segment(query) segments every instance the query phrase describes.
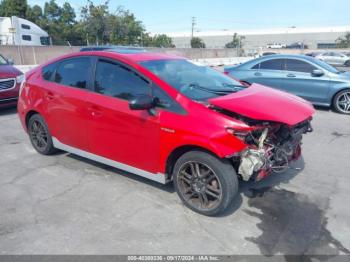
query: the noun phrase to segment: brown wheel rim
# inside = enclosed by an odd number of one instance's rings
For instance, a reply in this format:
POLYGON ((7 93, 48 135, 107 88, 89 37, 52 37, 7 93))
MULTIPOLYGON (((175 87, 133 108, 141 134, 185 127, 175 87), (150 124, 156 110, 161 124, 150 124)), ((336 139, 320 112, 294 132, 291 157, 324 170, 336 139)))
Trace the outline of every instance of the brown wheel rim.
POLYGON ((179 172, 177 176, 177 182, 179 191, 185 201, 191 206, 196 209, 204 211, 209 211, 214 209, 220 204, 222 197, 222 189, 220 181, 214 171, 209 167, 205 164, 195 161, 190 161, 192 162, 187 162, 180 167, 179 172))
POLYGON ((47 132, 45 128, 41 122, 37 120, 34 120, 31 124, 29 128, 29 133, 32 141, 34 145, 38 150, 42 151, 46 149, 48 142, 48 136, 47 132))

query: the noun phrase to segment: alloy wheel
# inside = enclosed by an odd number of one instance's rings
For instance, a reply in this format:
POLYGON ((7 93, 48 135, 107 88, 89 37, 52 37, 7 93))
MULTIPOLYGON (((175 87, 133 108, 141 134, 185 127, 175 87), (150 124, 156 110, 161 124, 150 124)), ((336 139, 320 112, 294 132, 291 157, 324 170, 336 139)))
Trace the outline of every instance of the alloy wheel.
POLYGON ((217 176, 213 170, 205 164, 193 161, 186 163, 182 165, 177 176, 177 180, 179 187, 180 193, 186 202, 193 207, 200 210, 207 211, 214 209, 220 204, 222 197, 222 188, 219 180, 217 176))
POLYGON ((345 92, 341 94, 338 98, 336 102, 337 102, 337 106, 340 111, 344 113, 349 114, 350 112, 350 90, 349 92, 345 92))
POLYGON ((48 136, 47 132, 45 128, 41 122, 37 120, 34 120, 31 124, 29 128, 29 134, 32 141, 34 145, 39 151, 43 151, 47 148, 48 142, 48 136))

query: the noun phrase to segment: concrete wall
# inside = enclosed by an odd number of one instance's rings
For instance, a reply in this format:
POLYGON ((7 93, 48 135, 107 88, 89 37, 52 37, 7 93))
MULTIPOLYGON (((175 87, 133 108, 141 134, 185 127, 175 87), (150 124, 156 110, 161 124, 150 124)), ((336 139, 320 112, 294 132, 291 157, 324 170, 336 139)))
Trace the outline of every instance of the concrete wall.
MULTIPOLYGON (((259 49, 260 47, 265 48, 267 44, 274 43, 279 43, 288 45, 297 42, 304 42, 304 44, 309 46, 312 50, 317 48, 317 44, 324 43, 335 43, 336 39, 340 37, 344 37, 347 32, 338 32, 316 33, 289 33, 285 33, 277 34, 273 34, 245 35, 244 44, 245 49, 259 49)), ((205 42, 207 48, 224 48, 225 44, 233 40, 232 39, 233 35, 229 35, 207 36, 203 35, 199 37, 205 42)), ((177 37, 172 38, 175 45, 180 48, 190 48, 190 36, 177 37)))
MULTIPOLYGON (((58 56, 69 53, 79 51, 80 47, 57 46, 37 47, 25 46, 27 47, 11 46, 0 46, 0 53, 5 57, 13 59, 16 65, 31 65, 40 64, 58 56)), ((201 60, 211 59, 218 60, 222 60, 222 58, 232 58, 238 57, 236 49, 202 49, 180 48, 170 49, 150 48, 147 50, 158 52, 164 52, 177 55, 182 56, 195 61, 200 59, 201 60)), ((304 50, 278 49, 264 49, 259 51, 262 53, 266 51, 272 51, 277 53, 290 54, 301 54, 319 50, 308 49, 304 50)), ((344 52, 350 52, 350 49, 337 49, 334 51, 344 52)))
MULTIPOLYGON (((20 47, 18 46, 0 46, 0 54, 8 58, 12 58, 17 65, 25 65, 40 64, 45 62, 55 57, 65 54, 73 52, 79 51, 80 47, 58 46, 41 46, 37 47, 25 46, 20 47)), ((237 56, 237 50, 231 49, 183 49, 179 48, 173 49, 149 48, 150 51, 160 52, 164 52, 177 55, 186 57, 190 59, 216 58, 235 57, 237 56)))

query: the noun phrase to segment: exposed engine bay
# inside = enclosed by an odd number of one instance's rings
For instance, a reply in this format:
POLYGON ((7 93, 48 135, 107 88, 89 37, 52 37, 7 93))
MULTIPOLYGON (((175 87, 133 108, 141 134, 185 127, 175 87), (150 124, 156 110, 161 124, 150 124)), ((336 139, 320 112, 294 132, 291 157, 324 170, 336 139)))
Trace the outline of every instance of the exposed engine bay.
POLYGON ((294 126, 290 126, 285 124, 266 121, 260 121, 244 117, 240 115, 217 108, 215 109, 220 112, 240 120, 250 126, 255 128, 254 130, 245 134, 234 134, 246 144, 248 148, 239 154, 233 157, 233 161, 239 175, 246 181, 251 180, 258 181, 264 178, 273 172, 278 173, 284 172, 290 168, 290 163, 296 160, 300 157, 301 153, 302 135, 313 131, 310 122, 311 122, 311 118, 304 121, 294 126))
POLYGON ((289 168, 290 162, 296 160, 300 157, 301 151, 302 135, 313 130, 312 129, 309 120, 292 127, 282 124, 277 124, 273 123, 268 126, 259 128, 249 133, 245 138, 245 143, 250 147, 242 153, 240 157, 240 161, 238 170, 238 174, 242 176, 243 180, 247 181, 252 179, 255 180, 260 180, 273 172, 277 173, 284 172, 289 168))

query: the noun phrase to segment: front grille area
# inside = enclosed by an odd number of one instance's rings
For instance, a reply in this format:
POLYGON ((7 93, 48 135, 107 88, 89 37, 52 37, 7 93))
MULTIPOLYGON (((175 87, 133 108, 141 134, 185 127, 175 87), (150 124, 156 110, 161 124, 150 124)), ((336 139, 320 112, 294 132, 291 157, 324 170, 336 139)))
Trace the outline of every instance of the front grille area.
POLYGON ((15 79, 0 79, 0 91, 10 89, 14 87, 15 85, 15 79))

